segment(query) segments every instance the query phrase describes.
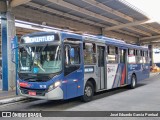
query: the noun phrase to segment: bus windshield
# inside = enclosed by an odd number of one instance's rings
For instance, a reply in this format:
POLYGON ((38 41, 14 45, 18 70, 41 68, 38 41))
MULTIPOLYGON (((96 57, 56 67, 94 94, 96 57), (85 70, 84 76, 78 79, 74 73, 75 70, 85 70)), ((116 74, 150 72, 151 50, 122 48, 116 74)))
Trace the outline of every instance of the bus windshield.
POLYGON ((50 45, 50 47, 47 43, 45 46, 29 46, 25 45, 25 46, 19 48, 19 72, 22 73, 32 73, 39 74, 37 73, 47 74, 60 72, 62 68, 61 47, 58 45, 50 45))

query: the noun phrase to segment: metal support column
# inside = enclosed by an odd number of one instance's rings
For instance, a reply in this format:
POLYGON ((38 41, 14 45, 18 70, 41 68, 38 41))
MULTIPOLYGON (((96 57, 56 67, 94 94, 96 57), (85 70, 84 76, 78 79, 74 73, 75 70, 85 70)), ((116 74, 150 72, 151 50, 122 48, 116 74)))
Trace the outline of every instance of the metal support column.
POLYGON ((136 43, 136 45, 140 46, 141 44, 139 37, 136 43))
POLYGON ((1 13, 1 28, 2 44, 2 90, 7 91, 11 90, 15 90, 16 88, 15 82, 15 78, 14 76, 16 75, 15 70, 15 64, 11 62, 11 53, 12 55, 11 50, 12 52, 11 46, 11 42, 15 35, 15 21, 14 14, 12 14, 11 9, 10 11, 2 12, 1 13))
POLYGON ((148 45, 149 51, 150 62, 150 66, 154 65, 153 64, 153 45, 148 45))

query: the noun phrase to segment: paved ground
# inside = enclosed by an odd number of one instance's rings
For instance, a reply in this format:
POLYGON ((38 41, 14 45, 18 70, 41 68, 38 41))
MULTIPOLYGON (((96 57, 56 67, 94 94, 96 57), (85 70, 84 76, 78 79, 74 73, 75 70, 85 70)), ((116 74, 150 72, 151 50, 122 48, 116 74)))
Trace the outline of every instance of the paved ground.
POLYGON ((17 92, 13 91, 8 91, 10 92, 6 91, 2 91, 2 80, 0 78, 0 100, 3 99, 14 97, 17 95, 15 93, 17 92))
MULTIPOLYGON (((94 100, 88 103, 84 103, 80 102, 78 98, 65 101, 56 101, 38 100, 34 100, 32 99, 15 103, 5 105, 1 105, 0 108, 1 111, 17 111, 21 110, 32 111, 36 110, 37 111, 41 110, 42 111, 56 111, 60 110, 65 111, 160 111, 160 75, 157 75, 152 77, 141 82, 136 89, 127 89, 126 87, 122 88, 120 88, 104 92, 98 93, 94 98, 94 100)), ((84 119, 82 118, 73 118, 74 120, 77 119, 84 119)), ((117 118, 113 118, 113 120, 116 120, 117 118)), ((134 119, 136 118, 130 118, 130 120, 134 119)), ((124 119, 125 118, 118 118, 120 119, 124 119)), ((144 118, 147 119, 152 119, 150 118, 144 118)), ((98 119, 96 118, 91 118, 94 119, 98 119)), ((48 119, 50 118, 46 118, 46 120, 48 119)), ((59 119, 63 119, 65 118, 61 118, 59 119)), ((159 118, 155 118, 153 119, 157 119, 159 118)), ((126 117, 125 119, 128 120, 126 117)), ((85 118, 88 119, 90 118, 85 118)))

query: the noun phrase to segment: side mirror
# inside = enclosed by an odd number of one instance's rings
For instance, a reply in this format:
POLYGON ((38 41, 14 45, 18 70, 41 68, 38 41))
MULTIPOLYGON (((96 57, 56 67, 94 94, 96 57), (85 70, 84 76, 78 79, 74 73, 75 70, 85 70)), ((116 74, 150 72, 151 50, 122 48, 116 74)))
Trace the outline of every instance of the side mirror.
POLYGON ((70 51, 70 57, 73 58, 75 57, 75 52, 74 48, 71 48, 70 51))

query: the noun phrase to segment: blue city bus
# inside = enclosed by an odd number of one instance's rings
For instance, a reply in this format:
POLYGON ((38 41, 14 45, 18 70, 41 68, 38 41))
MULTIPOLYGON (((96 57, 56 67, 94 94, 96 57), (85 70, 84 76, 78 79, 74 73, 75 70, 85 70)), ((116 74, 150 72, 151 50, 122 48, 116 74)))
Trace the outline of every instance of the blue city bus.
POLYGON ((131 88, 135 88, 138 82, 145 79, 149 77, 149 61, 148 48, 145 47, 128 44, 123 41, 101 36, 85 35, 81 35, 70 32, 58 31, 51 32, 40 32, 29 34, 22 36, 18 48, 18 53, 19 57, 18 64, 18 80, 17 84, 18 92, 21 95, 28 97, 51 100, 58 100, 62 99, 64 100, 76 97, 80 97, 82 101, 88 102, 92 100, 94 93, 119 87, 126 86, 131 88))

